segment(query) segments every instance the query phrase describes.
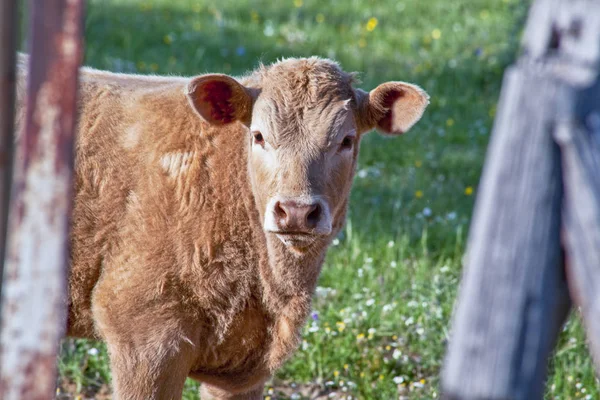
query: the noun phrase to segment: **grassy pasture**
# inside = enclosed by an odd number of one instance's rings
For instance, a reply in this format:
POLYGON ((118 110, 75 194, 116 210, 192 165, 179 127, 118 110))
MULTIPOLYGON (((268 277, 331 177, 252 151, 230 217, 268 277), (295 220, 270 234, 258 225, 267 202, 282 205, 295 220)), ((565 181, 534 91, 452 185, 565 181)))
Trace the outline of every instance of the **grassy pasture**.
MULTIPOLYGON (((322 398, 351 399, 431 399, 439 397, 438 375, 449 333, 449 321, 458 285, 468 225, 493 120, 504 68, 514 59, 527 6, 516 0, 359 0, 339 1, 295 0, 270 1, 222 0, 213 3, 206 0, 89 0, 86 19, 86 65, 122 72, 192 75, 207 72, 241 74, 262 62, 268 63, 282 57, 318 55, 337 59, 347 71, 361 71, 362 88, 369 89, 386 80, 402 80, 419 84, 431 95, 431 103, 424 117, 410 133, 394 140, 371 133, 363 141, 347 226, 328 254, 315 298, 313 314, 304 329, 304 341, 296 356, 279 372, 265 392, 265 398, 276 399, 322 398)), ((598 399, 600 394, 579 321, 573 317, 565 327, 551 369, 547 399, 598 399)), ((59 365, 61 398, 106 397, 106 385, 111 379, 104 345, 82 340, 65 340, 59 365)), ((198 399, 197 384, 188 380, 184 399, 198 399)))

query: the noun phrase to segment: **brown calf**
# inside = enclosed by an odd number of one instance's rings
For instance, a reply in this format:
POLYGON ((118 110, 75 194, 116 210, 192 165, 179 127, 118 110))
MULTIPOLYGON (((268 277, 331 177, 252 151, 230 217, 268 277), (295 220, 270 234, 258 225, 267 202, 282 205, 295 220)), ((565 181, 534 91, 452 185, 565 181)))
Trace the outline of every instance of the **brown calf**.
MULTIPOLYGON (((311 298, 327 247, 343 225, 362 133, 374 128, 391 135, 402 134, 420 119, 429 99, 419 87, 401 82, 386 82, 369 93, 352 87, 353 79, 332 61, 316 58, 284 60, 238 79, 213 73, 193 78, 147 77, 82 69, 76 159, 75 202, 72 221, 72 241, 68 335, 105 340, 108 346, 113 376, 115 398, 123 400, 180 399, 186 376, 203 382, 202 399, 261 399, 264 381, 294 352, 299 340, 299 332, 311 307, 311 298)), ((19 99, 20 104, 24 85, 21 76, 19 99)))

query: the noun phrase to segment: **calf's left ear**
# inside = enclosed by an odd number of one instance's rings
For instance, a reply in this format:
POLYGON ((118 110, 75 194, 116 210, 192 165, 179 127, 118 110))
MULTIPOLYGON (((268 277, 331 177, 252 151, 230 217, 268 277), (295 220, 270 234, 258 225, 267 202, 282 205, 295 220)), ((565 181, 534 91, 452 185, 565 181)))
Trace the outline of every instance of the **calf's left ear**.
POLYGON ((426 92, 417 86, 403 82, 387 82, 380 85, 368 93, 359 89, 355 90, 357 105, 357 126, 360 132, 364 132, 374 128, 383 134, 398 135, 406 132, 420 119, 429 103, 429 97, 426 92))
POLYGON ((222 125, 231 123, 235 121, 239 121, 249 126, 251 121, 252 106, 253 102, 252 90, 245 87, 233 78, 227 75, 219 74, 211 74, 197 77, 191 80, 187 87, 186 94, 191 106, 204 120, 213 125, 222 125))

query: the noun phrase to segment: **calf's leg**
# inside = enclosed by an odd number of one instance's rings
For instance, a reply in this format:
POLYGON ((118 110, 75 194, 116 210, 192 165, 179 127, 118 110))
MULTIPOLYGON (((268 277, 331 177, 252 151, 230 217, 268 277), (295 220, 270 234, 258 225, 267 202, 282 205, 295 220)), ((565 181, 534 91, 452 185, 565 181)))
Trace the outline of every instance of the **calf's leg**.
MULTIPOLYGON (((184 384, 190 368, 189 356, 179 350, 169 354, 159 347, 141 347, 112 343, 108 343, 113 381, 113 400, 181 400, 184 384)), ((190 348, 184 352, 190 353, 190 348)))
POLYGON ((153 302, 151 297, 144 296, 146 285, 134 285, 135 279, 119 280, 119 276, 106 274, 96 287, 92 299, 92 310, 96 329, 108 346, 113 382, 114 400, 181 400, 184 384, 196 357, 196 347, 190 338, 198 336, 190 327, 184 328, 185 316, 178 310, 177 303, 165 295, 153 302))

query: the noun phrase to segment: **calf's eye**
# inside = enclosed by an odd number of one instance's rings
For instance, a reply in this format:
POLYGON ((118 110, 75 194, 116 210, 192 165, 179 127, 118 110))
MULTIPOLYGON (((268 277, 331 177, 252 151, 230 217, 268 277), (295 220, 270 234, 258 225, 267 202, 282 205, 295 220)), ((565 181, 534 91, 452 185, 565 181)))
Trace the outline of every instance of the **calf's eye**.
POLYGON ((354 143, 354 136, 346 136, 342 141, 340 144, 340 148, 339 146, 340 151, 347 150, 351 149, 354 143))
POLYGON ((263 135, 259 132, 255 131, 254 133, 253 131, 254 143, 261 146, 264 146, 264 140, 263 135))

